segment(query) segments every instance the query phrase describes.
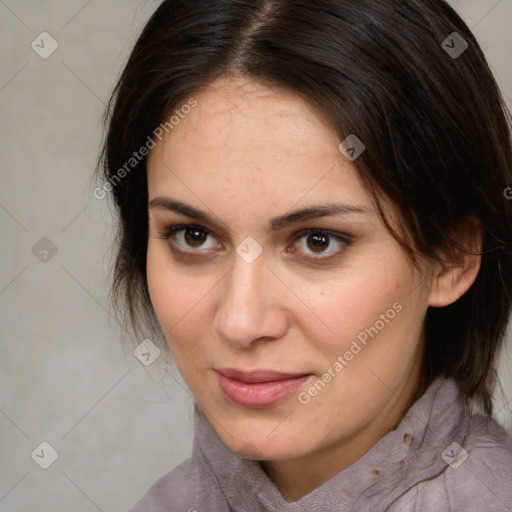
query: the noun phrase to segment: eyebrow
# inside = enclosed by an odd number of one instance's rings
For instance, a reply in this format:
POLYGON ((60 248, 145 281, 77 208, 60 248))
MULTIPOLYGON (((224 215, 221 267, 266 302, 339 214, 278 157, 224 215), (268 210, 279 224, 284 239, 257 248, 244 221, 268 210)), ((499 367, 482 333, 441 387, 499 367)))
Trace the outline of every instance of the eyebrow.
MULTIPOLYGON (((371 211, 368 208, 340 203, 329 203, 305 207, 271 219, 270 218, 269 225, 271 231, 278 231, 290 225, 297 224, 304 221, 327 217, 343 215, 367 214, 371 211)), ((196 208, 183 202, 163 196, 159 196, 152 199, 149 204, 150 208, 162 209, 178 213, 205 223, 216 224, 221 225, 228 233, 230 230, 224 222, 217 217, 205 211, 196 208)))

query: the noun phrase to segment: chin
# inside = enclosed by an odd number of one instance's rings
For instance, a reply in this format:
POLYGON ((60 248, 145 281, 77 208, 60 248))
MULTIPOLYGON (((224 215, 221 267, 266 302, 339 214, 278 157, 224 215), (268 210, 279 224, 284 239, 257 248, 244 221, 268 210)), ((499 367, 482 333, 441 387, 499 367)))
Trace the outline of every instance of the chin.
POLYGON ((216 432, 230 450, 245 458, 253 460, 263 460, 267 461, 292 459, 304 455, 308 452, 307 447, 304 443, 296 439, 290 438, 285 426, 278 427, 272 435, 268 434, 269 430, 266 426, 260 429, 261 434, 258 431, 258 426, 253 424, 252 428, 241 427, 239 431, 230 430, 231 435, 224 432, 216 432), (277 435, 277 430, 282 427, 281 435, 277 435), (251 431, 250 437, 246 434, 251 431))

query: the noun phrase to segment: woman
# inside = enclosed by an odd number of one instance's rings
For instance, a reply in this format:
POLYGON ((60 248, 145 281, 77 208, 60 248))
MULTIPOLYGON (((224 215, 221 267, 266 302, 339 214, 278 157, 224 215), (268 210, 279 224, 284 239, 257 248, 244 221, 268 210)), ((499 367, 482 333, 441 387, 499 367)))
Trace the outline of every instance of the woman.
POLYGON ((112 192, 119 214, 119 244, 113 294, 137 333, 147 336, 148 326, 159 332, 196 400, 194 449, 191 458, 156 482, 133 511, 350 511, 511 510, 511 438, 491 419, 494 369, 510 311, 512 204, 503 194, 512 182, 512 148, 506 108, 477 41, 457 14, 443 0, 318 0, 211 0, 207 2, 168 0, 161 4, 142 32, 112 96, 104 153, 104 190, 112 192))

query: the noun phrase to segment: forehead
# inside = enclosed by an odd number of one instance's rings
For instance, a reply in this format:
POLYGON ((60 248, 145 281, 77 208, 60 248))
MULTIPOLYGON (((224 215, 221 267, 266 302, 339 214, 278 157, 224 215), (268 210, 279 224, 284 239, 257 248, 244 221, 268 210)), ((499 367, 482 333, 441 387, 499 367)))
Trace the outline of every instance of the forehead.
POLYGON ((197 103, 162 139, 150 153, 148 164, 149 197, 169 193, 200 197, 206 204, 222 200, 224 205, 254 205, 261 208, 286 208, 298 203, 340 201, 369 204, 369 200, 353 166, 338 150, 340 140, 334 131, 310 105, 297 94, 285 89, 270 88, 246 79, 225 78, 216 81, 207 88, 193 95, 197 103))
MULTIPOLYGON (((242 122, 244 117, 247 124, 262 123, 270 128, 275 125, 275 120, 279 118, 279 129, 285 124, 292 134, 298 134, 302 125, 309 123, 318 129, 323 128, 327 131, 331 131, 327 126, 321 123, 317 112, 300 96, 290 89, 266 86, 259 82, 244 77, 227 77, 218 79, 194 95, 198 100, 199 108, 195 110, 195 114, 202 114, 203 119, 213 117, 219 122, 225 121, 236 118, 238 122, 242 122)), ((266 141, 264 133, 260 133, 262 143, 266 141)))
POLYGON ((292 154, 327 152, 338 156, 336 150, 339 142, 335 133, 299 95, 289 90, 268 87, 244 78, 224 78, 215 81, 210 86, 194 95, 198 104, 175 125, 165 142, 181 148, 197 147, 206 150, 240 152, 245 153, 252 149, 265 150, 275 153, 278 146, 280 152, 288 152, 292 154))

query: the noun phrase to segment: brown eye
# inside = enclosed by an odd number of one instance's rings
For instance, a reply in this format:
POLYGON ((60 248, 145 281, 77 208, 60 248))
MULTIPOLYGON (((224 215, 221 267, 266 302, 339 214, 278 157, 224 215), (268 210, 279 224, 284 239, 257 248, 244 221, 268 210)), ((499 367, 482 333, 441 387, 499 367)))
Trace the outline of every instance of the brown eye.
POLYGON ((169 243, 183 252, 187 252, 191 253, 195 252, 200 253, 222 247, 216 238, 206 229, 198 226, 190 225, 183 225, 179 226, 172 226, 167 232, 165 238, 169 240, 169 243))
POLYGON ((310 229, 302 232, 296 238, 294 251, 298 252, 311 259, 318 259, 333 257, 339 255, 344 249, 350 245, 350 240, 334 233, 321 230, 310 229))
POLYGON ((311 234, 307 236, 307 241, 306 243, 308 248, 315 252, 322 252, 328 248, 330 244, 329 237, 323 234, 311 234))
POLYGON ((195 248, 199 247, 204 243, 207 238, 207 234, 204 230, 200 230, 195 228, 189 228, 185 230, 184 239, 187 244, 191 247, 195 247, 195 248))

